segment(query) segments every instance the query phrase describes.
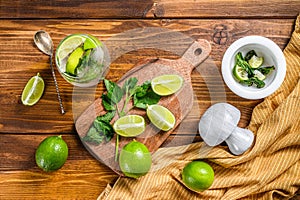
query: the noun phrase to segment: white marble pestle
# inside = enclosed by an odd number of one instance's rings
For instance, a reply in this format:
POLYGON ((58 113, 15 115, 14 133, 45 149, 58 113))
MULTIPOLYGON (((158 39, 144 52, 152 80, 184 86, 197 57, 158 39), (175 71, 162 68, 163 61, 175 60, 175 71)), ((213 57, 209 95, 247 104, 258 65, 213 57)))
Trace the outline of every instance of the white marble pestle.
POLYGON ((210 146, 216 146, 220 144, 224 141, 226 142, 231 152, 235 155, 239 155, 243 154, 246 150, 250 148, 254 140, 254 135, 251 130, 240 128, 237 125, 240 119, 240 111, 235 107, 227 103, 218 103, 211 106, 203 115, 200 120, 199 125, 199 131, 200 135, 206 144, 210 146))

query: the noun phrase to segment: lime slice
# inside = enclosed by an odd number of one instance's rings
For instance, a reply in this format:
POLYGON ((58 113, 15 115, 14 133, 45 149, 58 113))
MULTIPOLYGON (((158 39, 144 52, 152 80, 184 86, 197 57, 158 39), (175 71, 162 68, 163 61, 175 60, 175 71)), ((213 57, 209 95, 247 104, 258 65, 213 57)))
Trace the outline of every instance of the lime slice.
POLYGON ((253 74, 254 72, 254 77, 256 77, 260 80, 262 81, 265 80, 266 76, 263 74, 258 70, 254 70, 253 74))
POLYGON ((145 131, 145 121, 143 117, 138 115, 128 115, 118 119, 114 124, 113 127, 116 133, 122 136, 127 137, 133 137, 138 135, 145 131))
POLYGON ((166 108, 160 105, 155 104, 147 107, 147 111, 146 112, 148 117, 153 124, 158 128, 164 131, 167 131, 174 127, 175 123, 175 118, 173 114, 166 108))
POLYGON ((235 65, 233 70, 233 74, 235 77, 236 78, 240 81, 244 81, 249 79, 248 77, 248 73, 241 67, 239 65, 235 65))
POLYGON ((248 62, 251 67, 255 69, 259 67, 263 64, 264 60, 264 58, 262 57, 258 57, 254 55, 253 55, 249 61, 248 62))
POLYGON ((72 75, 76 75, 75 70, 78 65, 79 65, 80 61, 81 58, 84 52, 85 51, 81 48, 83 47, 79 47, 75 49, 71 54, 68 59, 66 67, 66 72, 72 74, 72 75))
POLYGON ((33 105, 37 103, 41 97, 43 93, 45 85, 44 86, 44 82, 39 73, 37 73, 37 75, 32 77, 27 83, 22 93, 21 100, 24 105, 32 106, 33 105))
POLYGON ((72 53, 75 49, 83 44, 86 39, 86 38, 79 35, 72 35, 70 36, 69 36, 65 39, 60 44, 57 49, 57 56, 59 61, 63 60, 64 59, 72 53))
POLYGON ((92 40, 88 38, 85 40, 85 41, 83 46, 84 50, 92 49, 97 47, 97 43, 92 40))
POLYGON ((164 96, 172 94, 176 92, 182 87, 183 83, 183 79, 181 76, 177 75, 163 75, 156 77, 153 80, 152 78, 151 85, 152 89, 155 93, 159 95, 164 96))

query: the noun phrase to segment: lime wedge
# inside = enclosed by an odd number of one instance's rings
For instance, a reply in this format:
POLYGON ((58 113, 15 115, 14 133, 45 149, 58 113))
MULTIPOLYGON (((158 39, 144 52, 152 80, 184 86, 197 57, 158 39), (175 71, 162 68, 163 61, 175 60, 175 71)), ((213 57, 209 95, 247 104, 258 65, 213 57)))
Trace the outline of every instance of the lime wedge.
POLYGON ((258 70, 254 70, 253 74, 254 72, 254 77, 256 77, 260 80, 262 81, 266 79, 266 76, 258 70))
POLYGON ((127 137, 133 137, 138 135, 145 131, 145 121, 143 117, 138 115, 128 115, 118 119, 114 124, 113 127, 116 133, 122 136, 127 137))
POLYGON ((37 75, 32 77, 27 83, 22 93, 21 100, 24 105, 31 106, 37 103, 41 97, 43 93, 45 85, 44 86, 44 82, 39 73, 37 73, 37 75))
POLYGON ((241 67, 239 65, 235 65, 233 70, 233 74, 237 80, 238 79, 240 81, 244 81, 249 79, 248 77, 248 73, 241 67))
POLYGON ((97 44, 92 40, 88 38, 85 40, 85 41, 83 46, 84 50, 92 49, 97 47, 97 44))
POLYGON ((60 61, 64 59, 70 55, 74 50, 75 49, 83 44, 86 39, 86 38, 79 35, 72 35, 68 37, 61 42, 57 49, 57 56, 59 61, 60 61))
POLYGON ((167 131, 174 127, 175 123, 175 118, 173 114, 166 108, 160 105, 155 104, 153 105, 148 106, 146 112, 148 117, 153 124, 158 128, 164 131, 167 131))
POLYGON ((79 65, 80 61, 81 58, 84 52, 85 51, 81 48, 83 47, 79 47, 75 49, 71 54, 68 59, 66 67, 66 72, 72 74, 72 75, 76 75, 75 70, 78 65, 79 65))
POLYGON ((177 75, 160 75, 162 76, 155 77, 155 78, 151 80, 151 86, 153 91, 157 94, 161 96, 166 96, 172 94, 176 92, 182 87, 183 83, 183 79, 181 76, 177 75))
POLYGON ((249 61, 248 62, 251 67, 255 69, 259 67, 263 64, 264 60, 264 58, 262 57, 258 57, 254 55, 253 55, 249 61))

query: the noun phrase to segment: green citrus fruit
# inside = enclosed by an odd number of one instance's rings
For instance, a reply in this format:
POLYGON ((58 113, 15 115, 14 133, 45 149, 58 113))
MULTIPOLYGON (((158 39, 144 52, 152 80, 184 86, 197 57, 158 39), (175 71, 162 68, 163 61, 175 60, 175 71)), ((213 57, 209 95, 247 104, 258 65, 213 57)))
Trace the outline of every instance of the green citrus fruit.
POLYGON ((244 81, 249 79, 248 77, 248 73, 241 67, 239 65, 235 65, 233 70, 233 74, 236 79, 240 81, 244 81))
POLYGON ((161 96, 166 96, 172 94, 176 92, 182 87, 183 83, 183 79, 181 76, 177 75, 173 74, 175 75, 163 75, 156 77, 151 80, 151 86, 153 91, 157 94, 161 96))
POLYGON ((44 86, 45 88, 44 82, 42 78, 38 72, 37 75, 32 77, 27 83, 22 93, 21 100, 24 105, 32 106, 33 105, 37 103, 41 97, 44 91, 44 86))
POLYGON ((146 112, 148 117, 153 124, 158 128, 164 131, 167 131, 174 127, 176 121, 174 116, 171 111, 170 111, 166 108, 160 105, 155 104, 153 105, 148 106, 146 112))
POLYGON ((82 55, 83 57, 84 51, 82 47, 79 47, 77 48, 72 52, 67 61, 66 70, 66 72, 71 74, 74 75, 75 75, 75 71, 80 62, 82 55))
POLYGON ((121 150, 119 158, 119 165, 121 170, 124 174, 125 176, 133 178, 138 178, 146 174, 147 174, 151 167, 152 161, 151 154, 146 146, 143 144, 134 140, 130 142, 124 146, 121 150))
POLYGON ((118 119, 114 124, 113 127, 116 133, 122 136, 127 137, 133 137, 138 135, 144 132, 145 128, 145 121, 143 117, 138 115, 128 115, 118 119))
POLYGON ((262 57, 258 57, 254 55, 253 55, 249 61, 248 62, 251 67, 255 69, 259 67, 263 64, 264 60, 264 58, 262 57))
POLYGON ((35 156, 36 163, 39 167, 45 171, 54 171, 62 167, 66 161, 68 156, 68 147, 66 143, 62 138, 62 136, 49 136, 40 143, 36 151, 35 156))
MULTIPOLYGON (((79 34, 74 34, 67 36, 59 45, 57 49, 57 54, 56 52, 59 61, 63 60, 64 59, 70 55, 74 50, 83 44, 86 39, 86 38, 82 36, 79 34)), ((63 69, 62 71, 64 71, 63 69)))
POLYGON ((186 186, 192 190, 200 192, 205 190, 209 188, 212 184, 214 180, 214 171, 212 167, 207 163, 202 161, 192 161, 185 166, 182 172, 182 179, 186 186))

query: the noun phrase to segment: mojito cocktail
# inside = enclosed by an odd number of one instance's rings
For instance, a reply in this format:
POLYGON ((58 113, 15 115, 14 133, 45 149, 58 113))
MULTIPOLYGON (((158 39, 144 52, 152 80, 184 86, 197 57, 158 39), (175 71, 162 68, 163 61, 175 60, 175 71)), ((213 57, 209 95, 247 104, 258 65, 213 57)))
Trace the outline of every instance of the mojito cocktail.
POLYGON ((55 58, 56 65, 60 73, 63 77, 67 81, 72 84, 81 87, 87 87, 92 86, 98 84, 99 81, 104 78, 108 68, 106 60, 109 56, 103 44, 95 37, 91 35, 83 34, 72 34, 63 39, 58 46, 56 51, 55 58))

